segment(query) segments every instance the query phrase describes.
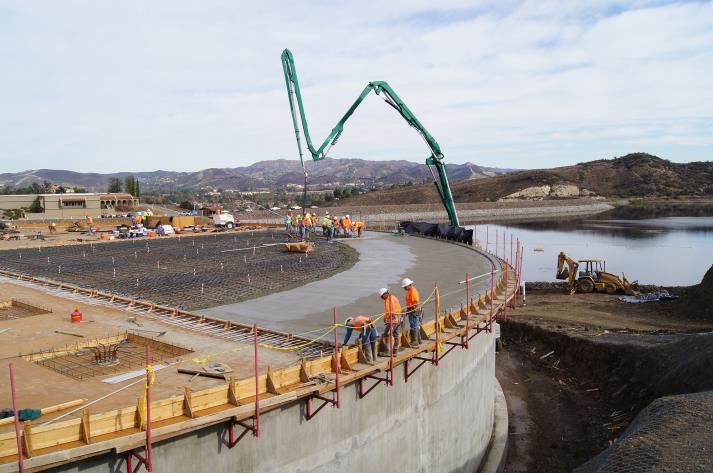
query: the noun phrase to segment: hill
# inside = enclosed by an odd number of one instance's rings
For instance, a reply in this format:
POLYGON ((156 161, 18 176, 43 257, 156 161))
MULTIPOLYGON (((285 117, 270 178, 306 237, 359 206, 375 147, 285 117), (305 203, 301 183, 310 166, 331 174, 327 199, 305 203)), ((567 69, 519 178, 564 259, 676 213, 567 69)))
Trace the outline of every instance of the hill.
MULTIPOLYGON (((122 180, 129 174, 139 178, 143 192, 178 189, 228 189, 251 190, 258 188, 272 188, 289 185, 302 185, 304 179, 299 161, 283 159, 259 161, 249 166, 232 168, 210 168, 195 172, 156 171, 131 173, 127 172, 106 174, 92 173, 81 173, 63 170, 42 169, 0 174, 0 186, 23 187, 47 181, 66 186, 80 186, 92 190, 104 190, 110 178, 117 177, 122 180)), ((306 162, 310 184, 319 185, 374 187, 411 182, 420 182, 431 177, 423 163, 399 160, 391 161, 371 161, 359 159, 336 159, 328 158, 318 162, 306 162)), ((500 175, 512 170, 483 167, 470 163, 449 166, 453 181, 476 179, 500 175)))
MULTIPOLYGON (((622 157, 598 160, 565 167, 522 171, 471 181, 453 183, 452 190, 456 202, 474 202, 523 199, 528 200, 572 198, 585 196, 620 197, 624 198, 635 197, 713 196, 713 162, 674 163, 646 153, 634 153, 622 157)), ((385 203, 409 204, 437 200, 438 196, 432 183, 379 191, 360 196, 348 201, 352 205, 379 205, 385 203)))

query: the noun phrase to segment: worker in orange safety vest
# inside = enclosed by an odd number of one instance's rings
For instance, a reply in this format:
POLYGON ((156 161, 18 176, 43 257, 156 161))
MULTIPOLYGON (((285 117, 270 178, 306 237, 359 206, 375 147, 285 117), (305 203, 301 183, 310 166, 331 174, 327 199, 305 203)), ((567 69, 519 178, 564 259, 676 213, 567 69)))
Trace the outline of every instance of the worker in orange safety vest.
POLYGON ((354 317, 350 317, 345 320, 345 325, 347 329, 343 344, 347 345, 354 330, 358 330, 359 334, 358 338, 362 344, 364 354, 368 362, 376 362, 376 346, 378 334, 375 324, 371 317, 362 315, 354 317))
POLYGON ((410 331, 410 344, 412 348, 416 348, 421 342, 421 338, 420 329, 423 311, 420 299, 420 295, 412 280, 408 278, 404 278, 402 281, 402 286, 406 292, 406 314, 408 318, 410 331))
POLYGON ((389 347, 393 345, 393 354, 396 354, 399 350, 402 316, 402 309, 397 297, 390 293, 387 288, 381 288, 379 294, 384 303, 384 316, 385 328, 382 337, 382 341, 385 346, 385 351, 378 353, 382 356, 390 356, 389 347))

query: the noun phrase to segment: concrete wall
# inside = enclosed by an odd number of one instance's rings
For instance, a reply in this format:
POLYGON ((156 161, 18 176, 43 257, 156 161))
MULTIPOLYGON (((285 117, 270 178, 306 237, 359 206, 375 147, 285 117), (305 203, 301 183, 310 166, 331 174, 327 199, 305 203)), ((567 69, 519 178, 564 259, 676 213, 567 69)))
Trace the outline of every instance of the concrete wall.
MULTIPOLYGON (((358 384, 350 385, 341 391, 342 408, 338 409, 327 406, 310 421, 305 420, 305 401, 262 415, 260 438, 246 437, 232 450, 227 447, 225 426, 212 427, 159 443, 154 446, 154 470, 168 472, 304 472, 330 473, 337 471, 375 473, 388 472, 475 472, 488 447, 492 431, 495 388, 495 355, 493 334, 481 333, 472 340, 468 351, 457 347, 437 367, 429 364, 422 367, 404 384, 402 366, 396 367, 394 387, 379 386, 362 400, 358 399, 358 384)), ((51 471, 85 473, 125 471, 124 457, 110 454, 59 467, 51 471)))

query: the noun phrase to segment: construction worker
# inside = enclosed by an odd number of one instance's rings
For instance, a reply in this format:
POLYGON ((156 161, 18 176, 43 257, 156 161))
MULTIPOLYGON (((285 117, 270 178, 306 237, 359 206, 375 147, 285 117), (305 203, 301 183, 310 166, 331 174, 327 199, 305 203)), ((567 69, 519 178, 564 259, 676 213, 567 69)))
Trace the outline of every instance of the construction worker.
POLYGON ((304 220, 305 234, 307 235, 313 230, 312 227, 312 217, 311 215, 308 211, 304 216, 304 220))
POLYGON ((361 341, 364 354, 368 362, 376 362, 376 346, 378 333, 372 318, 367 316, 360 315, 355 317, 350 317, 345 320, 345 325, 347 329, 344 340, 343 345, 347 345, 354 330, 360 330, 358 340, 361 341))
POLYGON ((304 241, 305 237, 305 231, 304 220, 302 214, 297 213, 297 225, 299 232, 300 239, 304 241))
POLYGON ((286 232, 291 233, 292 231, 292 213, 290 212, 289 214, 284 216, 284 218, 285 228, 286 232))
POLYGON ((339 231, 340 227, 339 219, 336 215, 334 216, 333 217, 333 235, 334 237, 338 236, 339 231))
POLYGON ((346 237, 350 237, 351 235, 352 225, 351 220, 349 215, 348 214, 344 217, 343 221, 344 235, 346 237))
POLYGON ((88 232, 91 236, 92 235, 95 233, 94 228, 94 224, 93 219, 91 216, 87 216, 86 218, 86 222, 88 227, 88 232))
POLYGON ((385 347, 385 351, 380 352, 380 356, 390 356, 389 349, 393 343, 393 354, 396 354, 399 350, 401 327, 401 323, 402 309, 397 297, 391 294, 387 288, 381 288, 379 294, 384 303, 384 316, 385 328, 382 337, 382 341, 385 347))
POLYGON ((326 237, 327 241, 332 241, 333 223, 328 213, 322 220, 322 225, 323 233, 326 237))
POLYGON ((359 239, 361 236, 362 238, 363 230, 365 226, 364 222, 360 221, 357 221, 354 225, 354 231, 359 239))
POLYGON ((420 328, 423 312, 420 300, 420 295, 412 280, 408 278, 404 278, 402 281, 402 286, 406 292, 406 314, 408 317, 410 332, 410 344, 412 348, 416 348, 421 342, 420 328))

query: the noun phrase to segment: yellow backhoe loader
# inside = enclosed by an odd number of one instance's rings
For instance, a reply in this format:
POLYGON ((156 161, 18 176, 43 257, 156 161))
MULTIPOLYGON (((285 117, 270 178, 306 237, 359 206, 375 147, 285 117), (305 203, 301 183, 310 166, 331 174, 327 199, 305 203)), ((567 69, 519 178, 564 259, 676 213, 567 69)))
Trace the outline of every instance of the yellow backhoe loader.
POLYGON ((586 293, 597 291, 603 291, 609 294, 614 294, 618 291, 621 291, 628 295, 638 295, 637 282, 630 283, 622 272, 622 279, 614 274, 606 272, 606 262, 602 260, 589 259, 577 261, 572 259, 563 252, 558 255, 556 278, 562 280, 567 280, 570 294, 574 294, 575 292, 586 293))

